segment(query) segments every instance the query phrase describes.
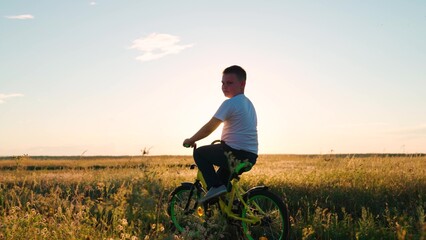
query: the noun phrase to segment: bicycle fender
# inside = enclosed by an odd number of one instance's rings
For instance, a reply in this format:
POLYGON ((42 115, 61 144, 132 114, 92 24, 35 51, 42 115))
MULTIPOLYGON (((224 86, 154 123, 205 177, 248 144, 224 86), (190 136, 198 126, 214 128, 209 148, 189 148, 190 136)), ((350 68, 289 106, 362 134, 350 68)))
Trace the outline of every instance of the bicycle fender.
POLYGON ((266 186, 262 185, 261 186, 257 186, 250 189, 244 194, 244 197, 249 195, 258 191, 266 190, 270 189, 266 186))

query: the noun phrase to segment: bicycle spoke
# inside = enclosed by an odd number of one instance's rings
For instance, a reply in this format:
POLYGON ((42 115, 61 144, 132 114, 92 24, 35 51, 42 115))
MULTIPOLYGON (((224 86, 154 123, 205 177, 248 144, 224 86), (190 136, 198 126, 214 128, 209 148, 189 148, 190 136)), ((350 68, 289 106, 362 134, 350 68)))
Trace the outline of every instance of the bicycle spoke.
POLYGON ((242 216, 244 218, 251 218, 256 217, 260 219, 258 223, 250 224, 243 221, 243 229, 248 239, 286 239, 289 229, 287 210, 285 206, 277 196, 266 190, 262 190, 249 195, 247 202, 248 207, 244 208, 242 216))

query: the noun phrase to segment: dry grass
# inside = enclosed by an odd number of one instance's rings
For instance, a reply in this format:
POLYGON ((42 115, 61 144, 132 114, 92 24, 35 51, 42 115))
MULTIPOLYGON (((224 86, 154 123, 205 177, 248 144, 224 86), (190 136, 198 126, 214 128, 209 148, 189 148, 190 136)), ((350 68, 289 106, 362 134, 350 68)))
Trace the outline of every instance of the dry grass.
MULTIPOLYGON (((168 193, 181 182, 194 180, 195 171, 188 168, 194 161, 188 156, 88 157, 39 158, 23 156, 15 158, 0 158, 0 239, 182 239, 180 235, 172 231, 166 211, 168 193)), ((401 155, 391 156, 378 155, 342 156, 335 155, 319 156, 279 155, 262 155, 251 171, 242 176, 243 187, 249 188, 258 185, 266 185, 286 200, 290 211, 292 227, 292 239, 426 239, 425 209, 426 193, 426 157, 401 155)))

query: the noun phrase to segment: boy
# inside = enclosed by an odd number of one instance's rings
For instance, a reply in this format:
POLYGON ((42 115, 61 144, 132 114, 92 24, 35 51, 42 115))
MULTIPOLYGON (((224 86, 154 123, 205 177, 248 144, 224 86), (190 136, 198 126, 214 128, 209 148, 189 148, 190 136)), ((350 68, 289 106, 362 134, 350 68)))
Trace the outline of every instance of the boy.
POLYGON ((247 160, 255 165, 258 154, 257 119, 255 108, 252 103, 244 94, 244 90, 246 82, 246 73, 244 69, 239 66, 234 65, 227 68, 223 71, 222 80, 222 90, 224 94, 228 99, 224 101, 215 114, 203 127, 190 138, 184 140, 183 145, 194 147, 196 141, 200 140, 208 136, 223 122, 224 124, 222 132, 222 144, 210 145, 197 148, 194 152, 194 159, 206 182, 208 191, 204 198, 200 199, 200 202, 204 202, 227 192, 226 184, 230 175, 228 164, 228 160, 225 153, 231 151, 235 158, 241 160, 247 160), (216 174, 213 165, 220 166, 216 174))

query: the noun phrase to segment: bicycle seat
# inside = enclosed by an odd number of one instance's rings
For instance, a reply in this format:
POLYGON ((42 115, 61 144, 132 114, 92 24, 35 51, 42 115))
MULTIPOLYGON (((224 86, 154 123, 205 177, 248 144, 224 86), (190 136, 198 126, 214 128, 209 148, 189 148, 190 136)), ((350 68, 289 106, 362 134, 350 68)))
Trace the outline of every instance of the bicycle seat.
POLYGON ((253 166, 253 164, 249 162, 242 162, 238 164, 235 168, 234 172, 238 175, 240 175, 245 172, 250 171, 253 166))

